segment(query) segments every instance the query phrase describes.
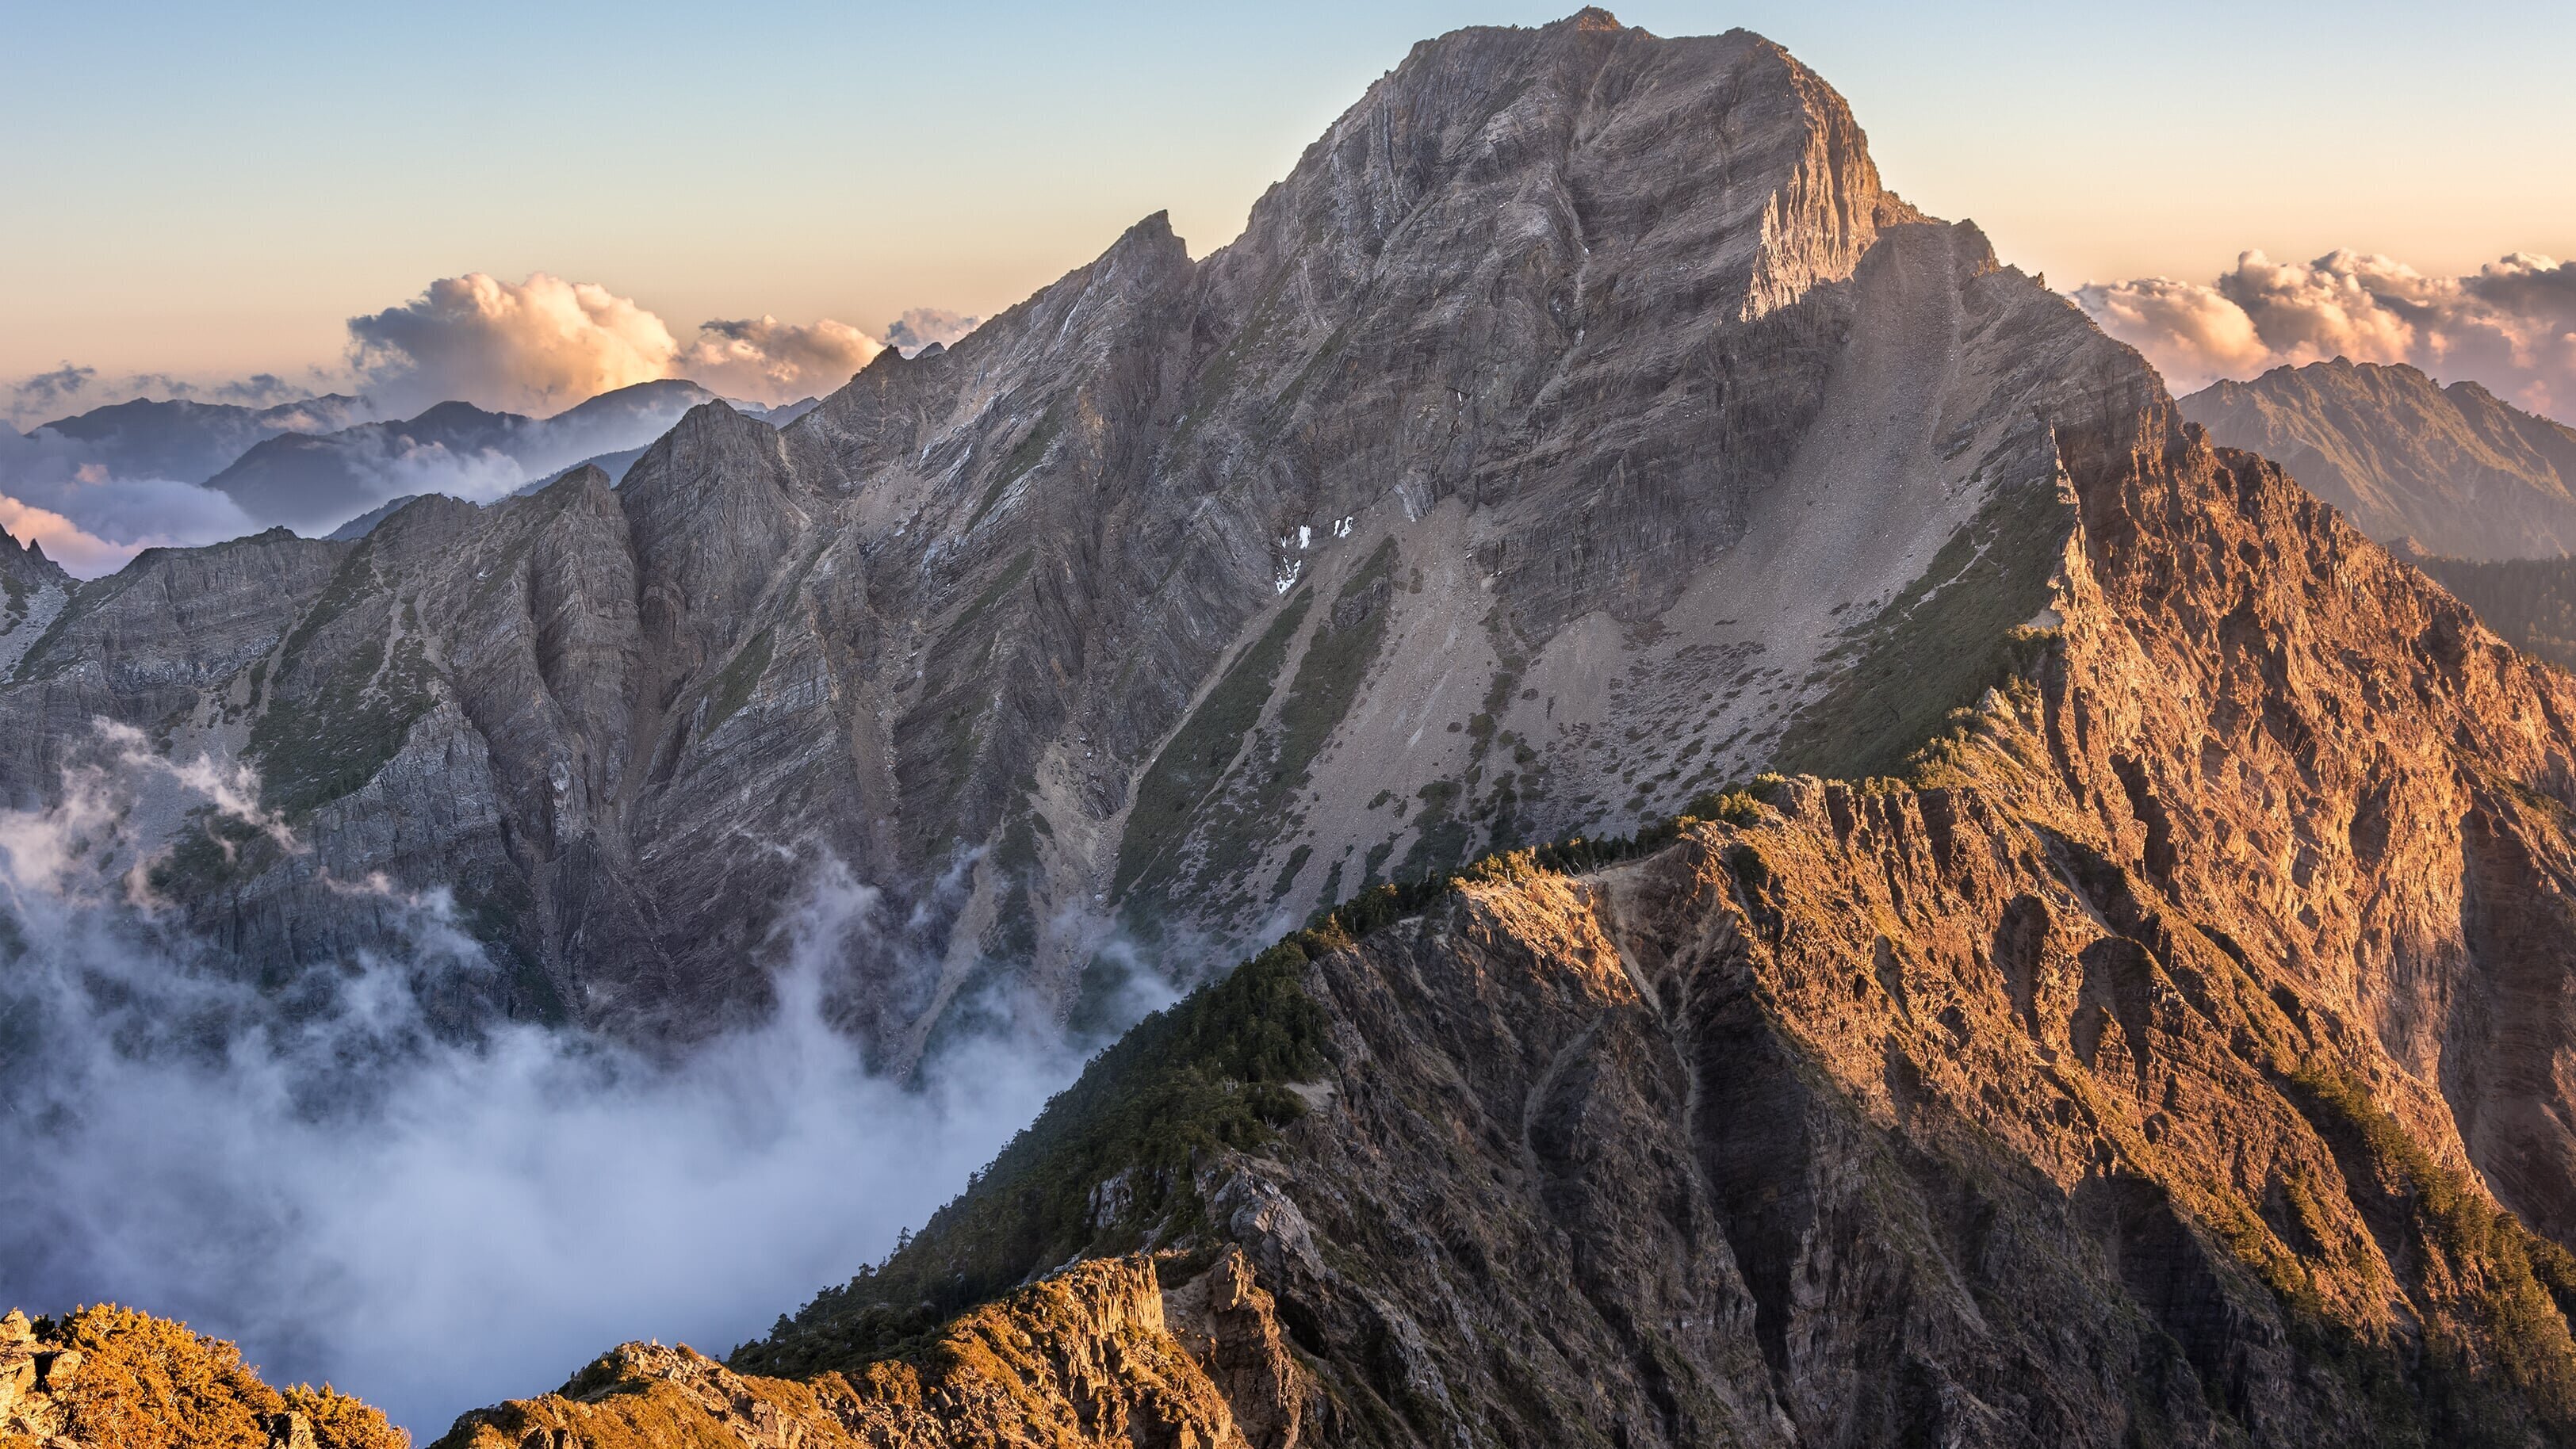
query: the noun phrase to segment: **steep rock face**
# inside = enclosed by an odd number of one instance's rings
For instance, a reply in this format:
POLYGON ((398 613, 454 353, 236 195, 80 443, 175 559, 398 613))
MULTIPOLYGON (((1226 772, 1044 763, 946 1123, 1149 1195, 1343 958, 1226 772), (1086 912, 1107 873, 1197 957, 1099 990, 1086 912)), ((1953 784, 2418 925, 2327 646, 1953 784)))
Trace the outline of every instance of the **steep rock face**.
POLYGON ((13 797, 43 797, 91 714, 166 730, 172 751, 250 760, 305 849, 170 879, 170 893, 246 954, 317 961, 347 947, 346 929, 289 930, 347 874, 453 887, 508 979, 476 990, 519 1009, 688 1031, 762 1002, 779 913, 830 854, 885 895, 853 929, 848 1016, 898 1065, 986 981, 1020 979, 1060 1006, 1112 981, 1104 940, 1141 941, 1178 969, 1383 879, 1444 869, 1497 842, 1622 831, 1689 792, 1782 761, 1841 772, 1880 769, 1996 675, 2007 627, 2035 617, 2068 515, 2045 417, 2080 411, 2127 362, 2061 301, 1996 261, 1974 228, 1930 223, 1883 189, 1847 107, 1813 74, 1757 36, 1660 40, 1590 12, 1541 30, 1466 30, 1416 48, 1261 200, 1241 240, 1196 263, 1160 217, 951 348, 908 361, 892 353, 782 432, 705 405, 649 450, 614 492, 572 479, 471 515, 439 500, 410 505, 340 555, 327 589, 276 590, 246 638, 270 643, 186 700, 124 687, 72 695, 23 662, 0 705, 55 741, 5 757, 13 797), (445 800, 406 793, 451 776, 445 800))
POLYGON ((1568 877, 1527 856, 1474 869, 1422 916, 1390 923, 1367 900, 1137 1030, 891 1262, 817 1301, 737 1360, 780 1374, 846 1373, 922 1342, 923 1320, 1083 1252, 1239 1246, 1313 1365, 1330 1442, 2545 1443, 2576 1430, 2576 1226, 2567 1117, 2576 684, 2507 650, 2455 602, 2257 457, 2213 449, 2134 368, 2106 408, 2054 430, 2079 522, 2050 585, 2057 625, 2031 633, 2013 675, 1886 781, 1769 780, 1646 857, 1568 877))
POLYGON ((0 532, 0 669, 14 668, 18 660, 48 628, 76 586, 73 580, 44 554, 39 543, 20 544, 14 537, 0 532))
POLYGON ((2362 531, 2386 543, 2410 536, 2436 554, 2476 559, 2551 557, 2576 549, 2576 430, 2507 405, 2473 382, 2440 386, 2412 366, 2351 363, 2339 358, 2298 368, 2278 367, 2251 382, 2222 381, 2182 401, 2183 411, 2221 443, 2276 458, 2308 489, 2345 511, 2362 531))
POLYGON ((1240 1253, 1226 1253, 1191 1274, 1188 1264, 1143 1258, 1089 1262, 951 1324, 925 1364, 881 1363, 851 1375, 827 1374, 800 1381, 739 1374, 685 1347, 628 1344, 600 1358, 554 1394, 467 1414, 437 1443, 438 1449, 514 1449, 527 1444, 576 1444, 596 1449, 722 1442, 782 1449, 828 1449, 832 1446, 1202 1446, 1206 1449, 1295 1449, 1303 1440, 1311 1388, 1286 1346, 1267 1293, 1255 1286, 1240 1253))

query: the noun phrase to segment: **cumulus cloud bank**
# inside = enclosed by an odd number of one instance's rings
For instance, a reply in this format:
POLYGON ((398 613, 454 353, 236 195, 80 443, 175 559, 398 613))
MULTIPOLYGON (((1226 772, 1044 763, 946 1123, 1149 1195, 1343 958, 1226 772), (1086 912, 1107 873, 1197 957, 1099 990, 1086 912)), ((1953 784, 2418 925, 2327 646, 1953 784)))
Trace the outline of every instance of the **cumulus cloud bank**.
POLYGON ((537 272, 518 285, 476 273, 433 281, 420 295, 400 305, 349 319, 354 363, 370 392, 403 417, 437 401, 460 400, 497 410, 546 415, 606 391, 668 376, 679 345, 658 316, 603 287, 537 272))
POLYGON ((397 416, 451 398, 498 410, 544 416, 615 388, 666 378, 686 378, 727 396, 771 405, 835 390, 885 346, 858 329, 827 318, 811 324, 782 323, 775 318, 707 321, 685 343, 651 310, 604 287, 537 272, 516 285, 477 273, 436 281, 408 303, 349 320, 353 365, 370 394, 397 416))
POLYGON ((2193 391, 2219 378, 2246 378, 2277 365, 2302 365, 2341 356, 2357 362, 2408 363, 2446 381, 2473 380, 2524 408, 2564 419, 2576 418, 2576 265, 2522 252, 2509 255, 2466 276, 2432 276, 2384 256, 2339 249, 2308 263, 2275 262, 2259 251, 2247 251, 2211 285, 2156 278, 2086 285, 2073 295, 2107 332, 2139 348, 2179 392, 2193 391))
POLYGON ((293 984, 294 1012, 196 960, 150 897, 151 840, 132 822, 210 810, 300 849, 286 825, 256 810, 257 780, 238 766, 160 758, 139 732, 104 724, 52 809, 0 812, 0 919, 25 946, 0 988, 0 1215, 0 1280, 32 1308, 111 1299, 147 1306, 230 1338, 276 1379, 328 1379, 383 1405, 423 1443, 464 1408, 549 1389, 594 1354, 629 1338, 682 1339, 719 1354, 876 1257, 988 1159, 1080 1067, 1076 1052, 1026 1014, 930 1063, 909 1087, 872 1074, 822 1007, 880 912, 874 891, 821 859, 805 902, 782 931, 781 1010, 673 1062, 650 1061, 600 1038, 508 1024, 463 1043, 430 1027, 415 1002, 418 983, 493 970, 440 893, 406 894, 377 879, 336 882, 353 904, 407 923, 401 950, 293 984))
MULTIPOLYGON (((35 541, 76 574, 110 572, 144 547, 218 542, 278 521, 309 528, 319 519, 268 513, 254 517, 222 493, 196 486, 261 438, 277 431, 334 432, 371 418, 405 419, 449 400, 543 419, 606 392, 656 380, 686 379, 729 399, 773 406, 831 393, 890 345, 838 320, 786 323, 775 317, 709 320, 684 338, 640 302, 601 286, 540 272, 514 284, 480 272, 440 279, 403 304, 348 319, 349 352, 338 370, 315 368, 301 382, 271 373, 208 382, 155 373, 110 377, 74 362, 0 386, 0 526, 35 541), (142 397, 267 408, 250 419, 210 420, 201 412, 158 427, 198 429, 211 457, 187 468, 134 446, 140 420, 118 420, 118 437, 90 444, 37 429, 44 423, 142 397), (279 404, 338 392, 364 392, 296 410, 279 404)), ((378 459, 353 448, 348 464, 371 470, 372 490, 320 523, 326 527, 382 498, 435 491, 487 502, 580 457, 634 447, 640 439, 620 436, 561 457, 526 458, 427 443, 378 459)), ((916 307, 887 327, 906 355, 965 336, 981 319, 939 309, 916 307)))
POLYGON ((712 320, 702 324, 699 337, 682 355, 677 372, 720 394, 773 404, 834 392, 883 350, 886 345, 850 326, 827 319, 810 326, 785 324, 767 314, 756 320, 712 320))

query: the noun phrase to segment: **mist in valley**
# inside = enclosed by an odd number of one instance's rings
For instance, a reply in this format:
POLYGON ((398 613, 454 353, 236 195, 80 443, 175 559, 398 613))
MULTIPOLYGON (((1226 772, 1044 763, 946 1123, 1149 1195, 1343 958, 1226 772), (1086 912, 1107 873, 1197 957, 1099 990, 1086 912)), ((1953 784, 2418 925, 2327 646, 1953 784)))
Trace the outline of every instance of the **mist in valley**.
POLYGON ((776 937, 778 1010, 665 1061, 589 1033, 502 1022, 463 1040, 438 1032, 417 1004, 424 988, 494 969, 438 891, 404 892, 380 879, 335 883, 359 907, 397 914, 402 948, 261 988, 214 968, 153 897, 150 870, 170 821, 226 817, 295 845, 291 830, 257 810, 257 780, 240 767, 164 759, 138 732, 102 725, 89 759, 67 772, 59 804, 0 814, 0 1232, 0 1298, 39 1312, 104 1300, 136 1304, 237 1342, 273 1382, 325 1380, 380 1405, 425 1444, 464 1409, 548 1390, 616 1342, 657 1337, 721 1354, 883 1253, 955 1191, 1080 1070, 1081 1056, 1042 1012, 1005 999, 974 1015, 995 1026, 945 1049, 904 1083, 873 1072, 825 1009, 848 950, 876 920, 876 892, 826 858, 776 937))

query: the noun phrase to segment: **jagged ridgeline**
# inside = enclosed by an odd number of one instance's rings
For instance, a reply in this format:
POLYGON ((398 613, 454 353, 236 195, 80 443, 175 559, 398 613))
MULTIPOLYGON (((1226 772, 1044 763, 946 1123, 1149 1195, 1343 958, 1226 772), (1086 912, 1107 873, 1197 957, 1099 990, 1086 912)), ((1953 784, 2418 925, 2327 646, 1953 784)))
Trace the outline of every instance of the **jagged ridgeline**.
MULTIPOLYGON (((1467 31, 1424 46, 1369 93, 1201 276, 1306 256, 1212 351, 1286 428, 1236 466, 1248 488, 1294 486, 1296 423, 1340 378, 1401 400, 1393 431, 1337 439, 1398 480, 1406 524, 1352 522, 1347 550, 1255 535, 1277 574, 1138 779, 1111 888, 1180 911, 1201 900, 1352 898, 1123 1038, 917 1237, 719 1363, 684 1350, 623 1348, 554 1394, 467 1416, 446 1444, 675 1442, 732 1431, 811 1443, 1193 1442, 1223 1444, 2537 1444, 2576 1435, 2576 1145, 2567 1126, 2576 683, 2487 634, 2465 608, 2258 457, 2212 447, 2138 358, 1972 241, 1883 197, 1831 92, 1759 40, 1659 41, 1588 14, 1539 32, 1467 31), (1482 380, 1423 378, 1458 338, 1553 339, 1508 456, 1482 380), (1375 313, 1297 354, 1320 245, 1357 236, 1364 296, 1431 299, 1436 328, 1375 313), (1319 810, 1355 772, 1369 783, 1357 820, 1406 811, 1407 832, 1334 854, 1319 810), (1790 765, 1630 837, 1591 839, 1751 760, 1790 765), (1581 250, 1546 325, 1513 309, 1569 217, 1581 250), (1373 770, 1427 745, 1446 765, 1407 800, 1373 770), (1553 848, 1491 853, 1507 777, 1514 832, 1577 825, 1553 848), (1761 218, 1624 272, 1664 236, 1722 215, 1761 218), (1422 283, 1410 259, 1463 227, 1487 245, 1422 283), (1451 733, 1436 704, 1463 687, 1475 708, 1451 733), (1496 264, 1494 237, 1530 238, 1534 260, 1496 264)), ((1205 437, 1230 415, 1194 400, 1168 437, 1205 437)))
POLYGON ((31 588, 0 689, 0 786, 21 806, 51 798, 97 716, 143 728, 173 754, 250 761, 303 849, 266 849, 218 817, 179 820, 158 889, 224 951, 270 976, 389 944, 335 883, 447 888, 498 968, 441 1006, 684 1034, 764 1006, 779 917, 829 853, 886 894, 846 1000, 853 1025, 899 1068, 997 980, 1090 1014, 1135 954, 1183 982, 1381 881, 1432 877, 1502 846, 1629 831, 1695 793, 1776 765, 1857 776, 1885 770, 2009 671, 2009 631, 2042 618, 2072 521, 2050 419, 2090 404, 2098 338, 2070 306, 1998 263, 1974 227, 1930 221, 1884 188, 1843 99, 1758 36, 1662 40, 1594 15, 1542 31, 1468 30, 1420 48, 1311 148, 1230 245, 1194 261, 1160 216, 948 350, 907 361, 893 352, 783 431, 712 402, 693 410, 615 483, 593 469, 488 508, 424 497, 351 542, 268 534, 211 549, 149 552, 110 580, 31 588))

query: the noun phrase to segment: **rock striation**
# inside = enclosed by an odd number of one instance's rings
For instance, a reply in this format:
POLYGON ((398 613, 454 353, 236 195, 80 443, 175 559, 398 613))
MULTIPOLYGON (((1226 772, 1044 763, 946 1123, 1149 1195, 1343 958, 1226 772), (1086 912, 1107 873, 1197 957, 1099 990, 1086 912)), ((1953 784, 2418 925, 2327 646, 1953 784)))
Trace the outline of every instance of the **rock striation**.
POLYGON ((885 887, 884 916, 857 935, 851 1025, 902 1062, 974 985, 1006 970, 1078 1008, 1110 923, 1178 958, 1308 925, 1133 1028, 900 1251, 727 1356, 629 1344, 552 1393, 464 1416, 456 1447, 651 1444, 2545 1444, 2576 1436, 2576 1010, 2576 679, 2527 658, 2264 457, 2213 445, 2140 360, 1955 226, 1885 193, 1839 98, 1758 37, 1662 41, 1590 11, 1538 31, 1466 30, 1416 48, 1259 203, 1242 241, 1194 261, 1158 220, 948 350, 878 362, 787 429, 698 407, 613 486, 591 469, 492 509, 424 498, 351 545, 274 536, 161 555, 70 596, 0 689, 0 783, 40 799, 96 715, 257 764, 300 848, 174 849, 154 884, 247 957, 322 961, 366 945, 367 921, 317 904, 335 878, 449 881, 508 974, 481 1005, 676 1031, 757 999, 808 842, 885 887))
POLYGON ((2208 428, 2216 442, 2276 458, 2308 489, 2346 512, 2357 527, 2385 543, 2410 537, 2433 554, 2480 560, 2555 557, 2576 548, 2576 429, 2509 406, 2473 382, 2440 385, 2410 365, 2357 364, 2341 358, 2302 367, 2278 367, 2249 382, 2222 381, 2182 401, 2186 416, 2208 428))

